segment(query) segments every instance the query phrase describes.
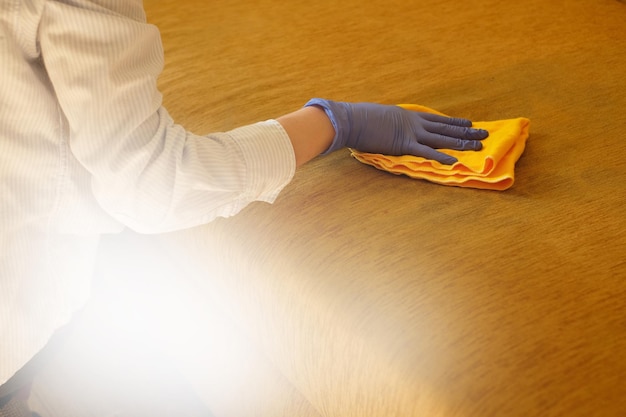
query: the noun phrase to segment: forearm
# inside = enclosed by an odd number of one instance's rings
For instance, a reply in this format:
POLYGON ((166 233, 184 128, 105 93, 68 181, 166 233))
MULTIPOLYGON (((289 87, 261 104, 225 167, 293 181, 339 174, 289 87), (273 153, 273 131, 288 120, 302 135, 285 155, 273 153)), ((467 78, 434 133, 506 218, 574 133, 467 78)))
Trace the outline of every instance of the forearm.
POLYGON ((300 166, 324 152, 330 145, 335 135, 335 131, 329 119, 323 110, 317 107, 305 107, 294 112, 280 117, 276 119, 283 127, 287 133, 292 143, 296 159, 296 166, 300 166))

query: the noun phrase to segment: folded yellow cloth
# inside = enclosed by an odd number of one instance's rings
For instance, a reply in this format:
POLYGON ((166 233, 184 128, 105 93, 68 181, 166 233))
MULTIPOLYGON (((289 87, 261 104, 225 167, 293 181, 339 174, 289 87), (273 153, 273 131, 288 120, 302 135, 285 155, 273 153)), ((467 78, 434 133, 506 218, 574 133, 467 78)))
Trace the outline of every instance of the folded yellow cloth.
MULTIPOLYGON (((523 118, 481 122, 474 122, 472 127, 484 129, 489 132, 489 137, 483 140, 483 148, 479 151, 459 151, 444 149, 439 150, 458 159, 454 165, 445 165, 432 160, 410 155, 399 156, 365 153, 353 150, 351 155, 361 162, 392 173, 426 180, 445 185, 495 190, 506 190, 513 185, 515 164, 524 150, 526 141, 529 135, 529 119, 523 118)), ((409 110, 439 114, 443 114, 427 107, 413 104, 402 104, 398 106, 409 110)))

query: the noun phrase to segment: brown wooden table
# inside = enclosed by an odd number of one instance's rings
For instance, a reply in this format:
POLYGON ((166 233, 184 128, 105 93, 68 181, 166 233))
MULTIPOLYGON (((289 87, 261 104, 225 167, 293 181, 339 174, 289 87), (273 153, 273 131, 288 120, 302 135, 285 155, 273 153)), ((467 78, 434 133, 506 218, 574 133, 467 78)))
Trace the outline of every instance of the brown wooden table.
MULTIPOLYGON (((254 204, 235 217, 169 236, 206 270, 207 283, 272 366, 284 386, 292 387, 301 415, 340 416, 626 416, 626 66, 626 7, 622 2, 581 0, 576 2, 408 1, 279 2, 265 0, 211 2, 146 1, 149 19, 162 29, 167 64, 160 83, 167 107, 178 122, 197 133, 225 130, 292 111, 314 96, 350 101, 424 104, 449 114, 482 121, 527 116, 531 121, 531 135, 524 154, 516 166, 516 183, 509 191, 497 192, 447 187, 396 176, 360 164, 343 151, 319 158, 302 168, 274 205, 254 204)), ((270 411, 258 409, 250 415, 293 415, 278 406, 270 411)))

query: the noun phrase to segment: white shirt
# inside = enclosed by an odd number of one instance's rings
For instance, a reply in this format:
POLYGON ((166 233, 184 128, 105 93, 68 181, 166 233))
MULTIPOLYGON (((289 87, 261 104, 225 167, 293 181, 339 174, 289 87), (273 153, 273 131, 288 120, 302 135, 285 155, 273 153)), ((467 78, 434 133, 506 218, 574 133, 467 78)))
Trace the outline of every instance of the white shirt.
POLYGON ((49 336, 83 304, 88 293, 89 272, 98 234, 130 228, 143 233, 156 233, 200 225, 220 216, 231 216, 253 201, 273 202, 284 186, 292 179, 295 169, 295 158, 289 138, 278 122, 271 120, 221 133, 198 137, 175 124, 164 108, 156 83, 164 62, 159 30, 146 22, 141 0, 0 0, 0 383, 6 380, 48 341, 49 336))

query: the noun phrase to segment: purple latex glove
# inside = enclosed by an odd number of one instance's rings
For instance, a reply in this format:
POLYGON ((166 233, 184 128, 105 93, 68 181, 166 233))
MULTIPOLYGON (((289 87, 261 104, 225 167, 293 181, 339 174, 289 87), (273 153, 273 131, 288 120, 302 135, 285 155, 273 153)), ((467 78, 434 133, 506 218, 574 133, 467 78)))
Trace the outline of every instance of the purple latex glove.
POLYGON ((352 148, 362 152, 392 155, 413 155, 435 160, 443 164, 454 164, 458 159, 435 150, 443 148, 457 150, 482 150, 481 140, 489 136, 486 130, 471 128, 472 122, 466 119, 454 118, 427 113, 410 111, 397 106, 368 103, 345 103, 316 98, 307 102, 305 106, 318 106, 324 110, 334 126, 336 134, 332 144, 323 154, 345 147, 352 148))

